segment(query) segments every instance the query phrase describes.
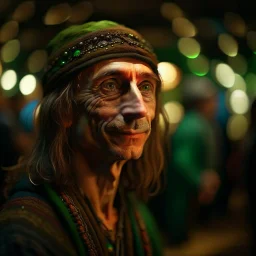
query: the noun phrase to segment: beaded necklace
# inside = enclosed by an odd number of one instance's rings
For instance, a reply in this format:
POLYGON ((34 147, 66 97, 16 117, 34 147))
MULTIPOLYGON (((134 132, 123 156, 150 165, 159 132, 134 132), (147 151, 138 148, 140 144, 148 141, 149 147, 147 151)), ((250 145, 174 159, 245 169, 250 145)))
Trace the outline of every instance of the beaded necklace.
POLYGON ((66 205, 76 225, 81 238, 88 248, 90 256, 96 256, 98 255, 95 244, 89 232, 88 226, 82 217, 79 211, 79 210, 74 203, 72 199, 69 195, 64 192, 62 192, 61 191, 60 196, 62 200, 66 205))
MULTIPOLYGON (((93 240, 90 234, 88 227, 81 214, 79 210, 70 196, 66 192, 61 192, 60 197, 67 207, 73 219, 77 226, 77 229, 84 243, 88 249, 89 256, 99 256, 97 249, 93 240)), ((106 241, 106 247, 108 251, 109 255, 123 256, 125 254, 123 236, 124 220, 124 207, 121 206, 119 219, 117 227, 116 236, 116 240, 115 242, 111 239, 110 232, 107 228, 102 227, 103 232, 105 233, 106 241)), ((150 242, 146 229, 145 224, 138 210, 133 211, 139 228, 140 234, 143 244, 143 249, 146 256, 152 256, 152 250, 150 242)), ((97 219, 98 224, 102 226, 102 221, 94 215, 97 219)), ((92 212, 94 211, 89 201, 88 203, 89 207, 92 212)))
MULTIPOLYGON (((88 199, 87 200, 92 212, 94 212, 94 216, 96 216, 99 226, 101 226, 103 232, 106 238, 107 248, 110 255, 115 255, 119 256, 122 251, 124 245, 123 243, 123 239, 124 219, 124 209, 123 205, 121 206, 119 214, 119 218, 116 229, 116 232, 113 230, 108 229, 101 219, 97 217, 97 216, 88 199)), ((123 255, 122 252, 121 255, 123 255)))
MULTIPOLYGON (((89 255, 94 256, 98 255, 95 244, 94 243, 87 226, 79 211, 71 197, 66 193, 61 191, 60 195, 62 200, 66 205, 76 224, 80 235, 83 241, 88 248, 89 250, 89 255)), ((123 222, 124 212, 122 208, 120 211, 120 215, 117 227, 116 235, 116 239, 115 243, 110 235, 110 230, 108 230, 106 226, 104 228, 103 225, 104 225, 100 219, 96 217, 96 215, 89 201, 88 204, 91 210, 94 214, 94 215, 97 219, 98 224, 101 226, 103 231, 106 238, 106 246, 108 251, 111 256, 114 255, 120 255, 120 251, 122 251, 122 247, 123 245, 122 241, 123 235, 123 222)))

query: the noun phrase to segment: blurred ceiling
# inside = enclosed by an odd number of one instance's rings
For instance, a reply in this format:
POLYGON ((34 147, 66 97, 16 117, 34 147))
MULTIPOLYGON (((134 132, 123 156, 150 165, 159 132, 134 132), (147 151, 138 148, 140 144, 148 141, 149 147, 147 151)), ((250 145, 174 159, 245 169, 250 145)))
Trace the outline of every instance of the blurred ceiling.
POLYGON ((222 18, 226 11, 227 12, 234 12, 240 14, 243 18, 244 19, 254 19, 255 17, 255 13, 256 3, 255 1, 243 0, 175 0, 171 2, 177 3, 191 18, 205 17, 203 16, 211 17, 222 18))
MULTIPOLYGON (((113 20, 139 30, 155 47, 161 47, 173 45, 173 42, 180 37, 192 36, 194 35, 184 35, 185 29, 194 29, 193 23, 197 26, 198 32, 196 35, 200 40, 204 52, 210 57, 219 56, 221 52, 217 44, 217 35, 228 30, 236 36, 238 41, 239 47, 250 54, 251 52, 247 45, 246 36, 249 31, 253 46, 251 47, 256 53, 256 19, 254 13, 256 6, 256 1, 242 0, 152 0, 72 0, 68 1, 62 0, 0 0, 0 47, 11 40, 16 39, 20 41, 20 48, 22 52, 31 52, 37 49, 44 49, 49 40, 60 30, 70 25, 76 24, 80 24, 86 21, 100 20, 105 19, 113 20), (225 20, 227 13, 231 13, 231 27, 228 27, 227 20, 225 20), (173 23, 174 17, 183 17, 183 19, 173 23), (171 14, 176 8, 176 15, 171 14)), ((11 60, 16 58, 11 49, 6 56, 6 65, 13 65, 11 60)), ((15 40, 12 44, 19 44, 15 40)), ((13 46, 9 45, 10 50, 13 46)))
MULTIPOLYGON (((181 9, 186 13, 189 18, 210 17, 222 18, 225 12, 234 12, 240 14, 244 20, 255 19, 256 1, 242 0, 175 0, 171 1, 155 0, 126 0, 128 1, 120 0, 90 0, 94 8, 94 12, 90 19, 112 19, 130 25, 167 25, 167 22, 160 16, 160 7, 163 2, 172 2, 178 4, 181 9)), ((35 0, 36 6, 36 19, 39 23, 41 18, 50 6, 63 3, 75 4, 82 1, 74 0, 65 1, 57 0, 35 0)), ((21 0, 0 0, 0 21, 2 21, 9 17, 11 13, 19 3, 26 2, 21 0)))

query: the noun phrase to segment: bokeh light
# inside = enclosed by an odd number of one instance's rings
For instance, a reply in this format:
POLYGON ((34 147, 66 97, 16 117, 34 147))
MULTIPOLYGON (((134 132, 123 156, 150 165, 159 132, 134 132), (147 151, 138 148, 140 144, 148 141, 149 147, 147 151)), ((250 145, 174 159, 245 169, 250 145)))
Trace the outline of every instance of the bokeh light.
MULTIPOLYGON (((236 104, 240 104, 239 99, 238 102, 236 98, 231 98, 235 96, 234 95, 233 92, 238 90, 240 91, 244 91, 246 94, 247 88, 246 83, 243 77, 238 74, 235 74, 235 81, 233 86, 226 91, 226 104, 231 113, 237 113, 236 109, 234 111, 233 105, 236 104)), ((236 108, 240 108, 240 106, 236 106, 236 108)), ((244 114, 242 110, 242 113, 238 113, 240 114, 244 114)), ((241 104, 243 105, 243 103, 241 104)), ((243 106, 241 107, 243 108, 243 106)))
POLYGON ((251 99, 254 99, 252 98, 256 97, 256 74, 249 72, 251 73, 248 73, 245 77, 245 79, 247 87, 247 92, 251 99))
POLYGON ((237 56, 232 57, 228 57, 228 59, 227 61, 230 66, 234 71, 234 72, 239 74, 242 75, 246 74, 248 68, 248 64, 246 59, 243 55, 239 54, 235 55, 237 56))
POLYGON ((171 63, 167 62, 160 62, 158 65, 158 71, 160 75, 162 82, 162 91, 167 91, 172 89, 176 87, 179 83, 181 79, 181 72, 179 68, 175 65, 171 63))
POLYGON ((0 77, 2 75, 3 69, 2 63, 0 61, 0 77))
POLYGON ((237 74, 235 74, 235 80, 234 85, 228 90, 232 91, 237 90, 241 90, 245 92, 246 92, 246 83, 244 79, 241 75, 237 74))
POLYGON ((159 117, 159 125, 161 129, 161 131, 164 131, 165 127, 165 124, 164 119, 162 114, 160 112, 159 117))
POLYGON ((9 41, 2 47, 1 52, 1 57, 3 61, 4 62, 8 63, 11 62, 16 59, 20 52, 20 42, 16 39, 14 40, 9 41))
POLYGON ((245 22, 240 15, 235 13, 229 12, 225 14, 224 19, 224 24, 227 29, 234 35, 240 37, 246 36, 245 35, 247 31, 247 27, 245 22))
POLYGON ((57 25, 62 23, 66 21, 70 18, 72 14, 72 10, 69 4, 65 3, 61 4, 59 4, 51 7, 47 12, 44 18, 44 23, 47 25, 57 25))
MULTIPOLYGON (((42 85, 39 80, 36 79, 36 84, 35 88, 30 94, 24 95, 24 97, 26 100, 27 101, 38 100, 39 102, 41 98, 42 100, 43 95, 43 92, 42 85)), ((30 89, 30 90, 31 91, 33 88, 30 89)))
POLYGON ((69 19, 69 22, 74 23, 79 23, 83 22, 89 18, 92 15, 93 11, 93 6, 90 2, 86 1, 85 1, 77 3, 73 6, 72 7, 72 11, 71 15, 69 19))
POLYGON ((33 16, 35 12, 35 2, 33 1, 25 1, 21 3, 20 3, 16 9, 15 10, 12 16, 13 19, 19 22, 23 22, 26 21, 32 17, 34 17, 33 16))
POLYGON ((175 34, 180 37, 192 37, 196 35, 197 31, 195 26, 187 19, 182 17, 177 17, 179 18, 175 18, 172 23, 172 29, 174 33, 175 34))
POLYGON ((177 4, 173 3, 166 2, 161 5, 160 11, 163 17, 169 20, 173 20, 174 18, 183 17, 184 15, 183 11, 181 9, 177 4))
POLYGON ((19 24, 15 21, 10 21, 2 25, 2 26, 0 30, 0 42, 3 43, 16 37, 19 31, 19 24))
POLYGON ((187 59, 187 64, 191 72, 195 74, 195 75, 202 76, 206 75, 209 72, 210 66, 209 60, 203 55, 201 53, 197 58, 191 59, 187 59))
POLYGON ((20 92, 24 95, 28 95, 30 94, 35 90, 36 86, 36 78, 32 75, 29 74, 29 75, 24 76, 21 80, 19 86, 20 92))
POLYGON ((249 125, 249 121, 248 120, 245 116, 241 115, 232 115, 229 119, 227 125, 227 134, 230 140, 235 141, 242 140, 246 134, 248 130, 249 125))
POLYGON ((224 63, 219 63, 221 64, 217 64, 215 70, 215 76, 217 81, 223 86, 227 88, 231 88, 234 84, 235 80, 235 76, 234 72, 231 67, 224 63))
POLYGON ((238 89, 239 90, 235 90, 231 93, 229 101, 230 101, 230 103, 231 111, 236 114, 244 114, 248 112, 249 108, 249 99, 245 91, 238 89))
POLYGON ((8 70, 6 71, 5 71, 1 77, 1 85, 4 90, 10 90, 16 85, 17 81, 17 75, 15 71, 13 70, 8 70))
POLYGON ((231 56, 236 56, 238 52, 238 44, 236 40, 230 35, 223 33, 219 35, 218 39, 218 43, 219 47, 226 55, 231 56))
POLYGON ((170 101, 172 102, 167 102, 164 106, 164 108, 168 117, 168 120, 170 124, 178 124, 182 119, 184 115, 184 108, 181 103, 180 103, 176 101, 170 101))
POLYGON ((44 67, 47 61, 47 52, 44 50, 37 50, 33 52, 32 52, 28 59, 27 64, 29 72, 32 73, 40 72, 44 67))
POLYGON ((197 58, 200 53, 200 48, 201 50, 200 44, 195 40, 197 39, 191 38, 180 38, 178 42, 178 48, 183 55, 189 58, 197 58))

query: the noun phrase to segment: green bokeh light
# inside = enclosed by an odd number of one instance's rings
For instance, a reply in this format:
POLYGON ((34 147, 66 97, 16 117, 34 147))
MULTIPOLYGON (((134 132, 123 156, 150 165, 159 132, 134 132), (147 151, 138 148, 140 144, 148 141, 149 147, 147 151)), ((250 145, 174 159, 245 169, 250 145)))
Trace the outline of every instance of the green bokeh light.
POLYGON ((199 43, 193 38, 180 38, 178 42, 178 48, 181 53, 185 56, 190 59, 194 59, 198 57, 200 53, 201 48, 199 43))
POLYGON ((208 59, 203 55, 201 54, 197 57, 193 59, 187 59, 187 64, 189 68, 189 70, 193 73, 198 76, 205 76, 209 71, 210 67, 208 59))

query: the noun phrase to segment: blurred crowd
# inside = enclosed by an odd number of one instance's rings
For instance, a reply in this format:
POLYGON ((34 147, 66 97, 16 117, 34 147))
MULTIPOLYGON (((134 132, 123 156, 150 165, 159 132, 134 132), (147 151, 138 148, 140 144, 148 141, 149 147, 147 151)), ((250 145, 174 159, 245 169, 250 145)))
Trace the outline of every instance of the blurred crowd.
MULTIPOLYGON (((256 100, 251 103, 250 120, 250 126, 244 139, 236 142, 230 140, 227 135, 227 122, 229 115, 227 110, 219 105, 223 96, 208 78, 192 76, 182 82, 182 101, 185 111, 184 117, 174 131, 169 135, 169 149, 166 153, 165 184, 161 194, 153 198, 149 203, 163 234, 167 246, 179 245, 189 240, 191 230, 196 224, 205 225, 214 218, 221 218, 229 215, 229 200, 234 188, 240 186, 248 193, 248 222, 251 228, 252 251, 256 243, 256 222, 255 218, 256 208, 254 204, 255 196, 256 138, 256 100)), ((26 101, 22 94, 7 98, 0 95, 0 132, 1 140, 0 158, 1 170, 0 174, 1 190, 1 204, 4 200, 3 192, 4 184, 4 178, 14 165, 18 163, 19 157, 28 155, 32 148, 35 137, 33 126, 33 117, 37 101, 26 101)))
POLYGON ((23 95, 16 95, 9 98, 3 96, 5 95, 0 94, 0 142, 0 162, 1 166, 0 177, 0 189, 1 187, 0 204, 4 201, 3 191, 4 183, 4 179, 7 175, 8 171, 11 172, 11 167, 16 165, 18 162, 20 157, 28 155, 31 150, 32 149, 35 137, 33 129, 32 124, 28 123, 33 120, 33 115, 29 114, 29 110, 33 111, 36 102, 27 102, 23 95))
POLYGON ((248 209, 246 209, 246 221, 249 227, 250 247, 251 255, 256 255, 255 245, 256 241, 255 202, 255 187, 256 147, 256 100, 252 100, 251 108, 248 114, 250 119, 249 129, 243 139, 234 141, 230 139, 227 133, 227 124, 230 114, 223 99, 226 98, 207 77, 190 76, 182 85, 182 101, 185 111, 184 117, 169 137, 169 151, 166 155, 166 177, 167 183, 165 188, 161 194, 150 202, 151 209, 154 213, 164 235, 167 246, 179 246, 189 241, 191 232, 196 227, 206 227, 212 220, 230 218, 230 201, 234 190, 244 191, 248 198, 248 209))

